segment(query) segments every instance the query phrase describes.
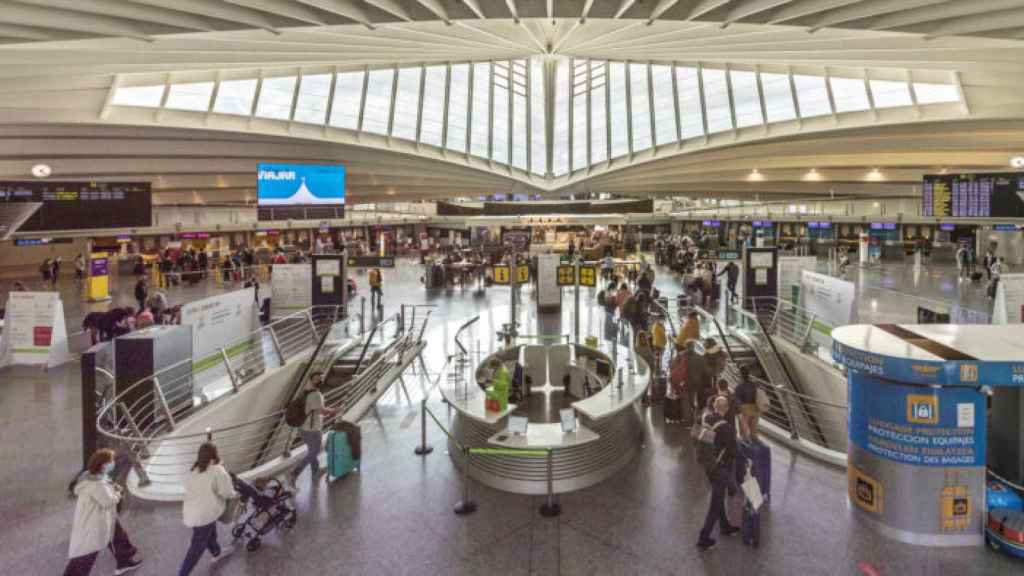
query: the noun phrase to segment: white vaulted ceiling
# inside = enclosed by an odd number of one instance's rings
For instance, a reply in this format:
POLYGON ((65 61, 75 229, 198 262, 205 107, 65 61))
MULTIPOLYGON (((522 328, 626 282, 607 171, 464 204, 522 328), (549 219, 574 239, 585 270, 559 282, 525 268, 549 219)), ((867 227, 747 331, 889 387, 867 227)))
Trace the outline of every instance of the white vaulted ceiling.
POLYGON ((921 175, 941 169, 1002 169, 1024 141, 1024 0, 212 0, 0 0, 0 178, 25 178, 32 163, 42 160, 54 166, 54 177, 151 177, 165 201, 238 201, 252 195, 257 161, 278 159, 343 162, 348 166, 350 195, 367 200, 458 197, 514 191, 714 195, 736 197, 805 194, 908 194, 921 175))

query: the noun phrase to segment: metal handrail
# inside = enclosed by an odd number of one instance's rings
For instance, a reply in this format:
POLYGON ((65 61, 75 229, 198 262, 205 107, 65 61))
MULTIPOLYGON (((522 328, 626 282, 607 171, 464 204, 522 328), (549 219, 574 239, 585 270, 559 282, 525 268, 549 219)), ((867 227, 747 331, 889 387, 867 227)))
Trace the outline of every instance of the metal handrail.
POLYGON ((374 326, 370 333, 366 338, 353 372, 358 373, 369 347, 369 346, 378 330, 386 323, 392 320, 401 320, 401 317, 399 313, 394 313, 393 315, 382 320, 374 326))
POLYGON ((454 337, 455 344, 459 347, 463 354, 469 354, 468 349, 464 346, 460 340, 460 337, 466 328, 478 321, 481 316, 478 315, 466 322, 458 329, 454 337))
POLYGON ((693 308, 698 314, 707 319, 710 319, 719 334, 731 362, 735 363, 736 359, 734 355, 725 333, 722 327, 715 316, 700 306, 693 306, 693 308))

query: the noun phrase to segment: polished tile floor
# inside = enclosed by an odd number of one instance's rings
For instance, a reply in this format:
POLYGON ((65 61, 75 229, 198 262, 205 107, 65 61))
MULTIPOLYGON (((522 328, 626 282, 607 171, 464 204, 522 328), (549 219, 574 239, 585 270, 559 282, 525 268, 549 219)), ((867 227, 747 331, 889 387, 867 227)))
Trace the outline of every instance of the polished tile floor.
MULTIPOLYGON (((855 575, 873 569, 883 575, 999 575, 1019 573, 1024 565, 981 548, 936 550, 899 544, 875 534, 851 516, 846 499, 846 474, 776 446, 773 451, 773 504, 763 518, 761 548, 751 551, 734 538, 722 539, 715 550, 700 556, 693 547, 709 499, 706 482, 694 463, 689 437, 679 426, 663 425, 659 409, 650 410, 646 447, 633 465, 603 484, 561 497, 562 516, 546 520, 537 513, 542 499, 508 494, 472 484, 471 494, 480 506, 474 515, 459 518, 451 512, 462 491, 461 479, 446 455, 443 434, 431 424, 427 434, 436 451, 424 458, 412 454, 419 437, 418 401, 436 374, 407 377, 413 404, 389 392, 380 403, 380 419, 364 418, 364 458, 361 472, 311 489, 308 476, 300 479, 299 524, 293 533, 270 535, 255 554, 242 550, 213 569, 201 564, 194 574, 252 575, 531 574, 674 574, 855 575)), ((0 574, 58 574, 65 563, 73 503, 65 497, 66 484, 81 465, 77 363, 46 372, 22 367, 0 370, 0 480, 5 490, 0 502, 0 574)), ((920 297, 946 301, 987 313, 990 306, 980 288, 959 283, 949 268, 927 269, 915 285, 902 267, 867 270, 857 276, 861 314, 912 321, 908 305, 920 297)), ((187 547, 189 532, 181 523, 180 505, 131 501, 121 519, 146 559, 140 574, 174 575, 187 547)), ((495 288, 482 295, 460 290, 427 293, 419 283, 420 267, 405 261, 385 274, 387 314, 401 303, 436 303, 435 315, 446 324, 508 303, 508 289, 495 288)), ((439 370, 452 334, 431 339, 428 361, 431 370, 439 370)), ((213 289, 200 287, 170 292, 172 303, 201 296, 213 289)), ((87 309, 65 294, 69 322, 79 321, 87 309)), ((115 303, 131 302, 131 281, 116 282, 115 303)), ((678 292, 678 280, 661 273, 657 283, 666 294, 678 292)), ((93 573, 112 574, 113 561, 102 555, 93 573)), ((435 393, 428 403, 441 418, 446 413, 435 393)), ((738 502, 732 502, 730 514, 738 522, 738 502)))

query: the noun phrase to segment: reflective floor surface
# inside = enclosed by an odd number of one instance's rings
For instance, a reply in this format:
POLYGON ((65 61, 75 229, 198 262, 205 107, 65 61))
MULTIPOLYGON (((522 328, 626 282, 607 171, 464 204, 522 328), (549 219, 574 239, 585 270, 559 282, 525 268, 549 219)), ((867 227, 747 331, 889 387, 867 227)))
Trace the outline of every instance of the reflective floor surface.
MULTIPOLYGON (((481 295, 467 289, 427 293, 419 282, 420 267, 403 260, 397 269, 385 271, 385 312, 389 314, 401 303, 437 304, 427 360, 431 373, 406 377, 412 403, 396 392, 386 394, 380 404, 380 419, 363 419, 364 453, 361 472, 311 489, 308 473, 299 479, 299 523, 293 533, 269 535, 259 552, 239 551, 213 569, 202 563, 194 574, 263 575, 606 574, 674 574, 855 575, 874 568, 881 576, 1019 574, 1024 564, 980 548, 938 550, 895 543, 860 525, 848 510, 845 471, 831 468, 777 446, 773 447, 772 504, 762 520, 762 544, 757 551, 743 546, 737 537, 721 539, 717 548, 701 556, 694 547, 708 501, 707 481, 696 465, 688 433, 677 425, 664 425, 659 407, 648 412, 647 444, 637 461, 614 478, 598 486, 561 497, 562 515, 552 520, 539 515, 542 498, 506 494, 473 484, 469 493, 480 507, 471 517, 456 517, 451 510, 462 494, 461 478, 445 453, 446 441, 432 422, 427 433, 435 452, 422 458, 412 454, 420 434, 419 401, 452 349, 453 328, 472 316, 509 304, 508 288, 495 288, 481 295)), ((81 465, 79 365, 69 364, 46 373, 22 367, 0 370, 0 472, 5 492, 0 501, 0 573, 31 575, 60 573, 65 562, 74 503, 65 496, 68 481, 81 465)), ((913 284, 913 276, 901 267, 857 273, 861 317, 913 320, 912 303, 921 297, 957 302, 986 313, 990 307, 980 289, 958 283, 951 269, 930 269, 913 284)), ((121 519, 146 560, 140 574, 173 575, 184 555, 190 532, 181 523, 181 506, 131 500, 121 519)), ((678 292, 678 280, 663 272, 656 282, 665 294, 678 292)), ((200 296, 208 288, 190 288, 170 295, 172 303, 200 296)), ((113 560, 102 554, 93 574, 112 574, 113 560)), ((130 284, 121 283, 114 302, 131 302, 130 284)), ((444 421, 446 411, 435 392, 428 405, 444 421)), ((67 304, 69 322, 81 317, 87 306, 67 304)), ((739 522, 739 500, 730 502, 730 518, 739 522)))

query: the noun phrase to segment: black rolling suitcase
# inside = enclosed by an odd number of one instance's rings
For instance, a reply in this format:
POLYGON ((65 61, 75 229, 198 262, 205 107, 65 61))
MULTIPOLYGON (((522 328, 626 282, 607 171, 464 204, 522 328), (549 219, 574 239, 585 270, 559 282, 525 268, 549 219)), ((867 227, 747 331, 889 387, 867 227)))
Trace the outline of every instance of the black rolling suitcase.
POLYGON ((754 510, 750 503, 746 502, 743 506, 742 512, 741 531, 741 535, 743 543, 756 549, 759 545, 760 535, 760 513, 754 510))
POLYGON ((666 395, 663 404, 663 414, 666 423, 674 423, 682 421, 683 417, 683 403, 682 398, 678 398, 671 395, 666 395))
POLYGON ((660 375, 655 378, 651 386, 651 390, 650 395, 652 404, 662 404, 666 398, 667 386, 667 377, 664 375, 660 375))

